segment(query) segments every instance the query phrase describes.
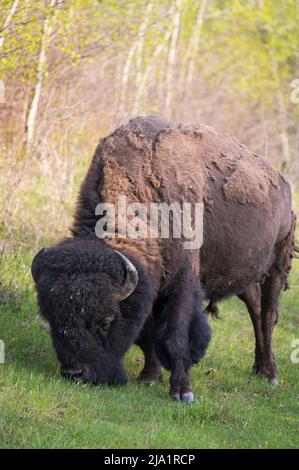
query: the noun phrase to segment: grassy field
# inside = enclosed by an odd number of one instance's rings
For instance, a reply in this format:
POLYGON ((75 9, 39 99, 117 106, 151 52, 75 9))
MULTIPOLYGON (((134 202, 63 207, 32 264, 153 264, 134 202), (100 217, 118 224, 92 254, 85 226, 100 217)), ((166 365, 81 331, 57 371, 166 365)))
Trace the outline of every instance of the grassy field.
POLYGON ((0 448, 68 448, 72 447, 89 448, 291 448, 299 446, 299 364, 293 364, 290 359, 292 339, 299 338, 299 262, 295 262, 291 279, 292 289, 284 294, 281 303, 281 318, 274 335, 274 344, 280 375, 280 385, 275 388, 262 379, 251 377, 250 372, 253 361, 254 340, 251 324, 243 304, 234 298, 221 304, 221 320, 212 321, 213 339, 206 357, 200 365, 193 368, 191 374, 196 400, 191 406, 173 403, 168 396, 168 373, 164 373, 164 383, 153 387, 138 385, 135 379, 142 366, 142 353, 137 347, 132 347, 126 357, 126 365, 129 376, 129 384, 123 388, 85 387, 69 383, 60 377, 58 363, 51 345, 51 341, 39 317, 30 272, 31 252, 21 252, 5 257, 2 269, 6 289, 2 295, 0 310, 0 337, 6 344, 6 362, 0 365, 0 448))

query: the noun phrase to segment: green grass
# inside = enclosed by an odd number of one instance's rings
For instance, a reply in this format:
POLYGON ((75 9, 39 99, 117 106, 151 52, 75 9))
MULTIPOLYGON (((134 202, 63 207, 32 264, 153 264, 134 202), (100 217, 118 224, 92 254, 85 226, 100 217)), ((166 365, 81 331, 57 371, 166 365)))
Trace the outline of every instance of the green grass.
POLYGON ((192 369, 191 376, 196 402, 190 406, 173 403, 168 396, 168 375, 165 371, 163 384, 151 387, 136 384, 135 378, 142 367, 142 352, 134 346, 126 356, 126 366, 130 380, 126 387, 112 388, 105 386, 98 388, 80 386, 64 381, 59 374, 59 366, 48 334, 45 330, 39 317, 29 269, 32 255, 25 251, 5 258, 2 272, 6 289, 0 308, 0 337, 6 344, 6 363, 0 365, 0 448, 68 448, 73 447, 90 448, 294 448, 299 446, 299 384, 299 364, 293 364, 290 359, 292 339, 299 338, 299 263, 295 262, 291 279, 292 289, 282 296, 280 320, 274 334, 274 345, 280 376, 280 385, 275 388, 262 379, 251 377, 250 372, 253 361, 254 342, 252 328, 244 305, 235 299, 221 303, 221 320, 212 321, 213 338, 207 354, 202 363, 192 369))

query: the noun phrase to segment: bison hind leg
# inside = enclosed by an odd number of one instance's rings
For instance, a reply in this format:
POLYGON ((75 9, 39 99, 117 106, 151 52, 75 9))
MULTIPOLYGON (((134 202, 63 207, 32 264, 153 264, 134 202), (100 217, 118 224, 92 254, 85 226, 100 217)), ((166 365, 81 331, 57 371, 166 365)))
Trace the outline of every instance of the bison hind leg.
POLYGON ((214 319, 218 319, 220 318, 219 314, 218 301, 216 298, 211 298, 205 310, 205 313, 210 314, 211 314, 212 318, 214 319))
POLYGON ((155 346, 155 350, 158 358, 163 367, 167 370, 171 370, 171 359, 168 347, 167 346, 167 341, 168 337, 167 330, 167 325, 168 324, 164 323, 159 325, 156 331, 155 346))
POLYGON ((296 218, 292 212, 292 222, 289 233, 286 238, 278 243, 275 247, 276 258, 267 278, 262 285, 261 290, 262 295, 261 300, 261 325, 263 336, 263 351, 261 367, 258 374, 266 377, 271 383, 276 385, 278 382, 278 374, 274 355, 272 351, 272 337, 273 329, 278 319, 278 302, 281 291, 285 288, 291 268, 294 254, 296 218))
POLYGON ((142 331, 137 339, 136 343, 142 350, 144 354, 144 366, 137 379, 138 381, 148 385, 152 385, 160 382, 163 380, 161 368, 161 365, 157 357, 155 350, 154 325, 152 315, 147 321, 144 326, 142 331))

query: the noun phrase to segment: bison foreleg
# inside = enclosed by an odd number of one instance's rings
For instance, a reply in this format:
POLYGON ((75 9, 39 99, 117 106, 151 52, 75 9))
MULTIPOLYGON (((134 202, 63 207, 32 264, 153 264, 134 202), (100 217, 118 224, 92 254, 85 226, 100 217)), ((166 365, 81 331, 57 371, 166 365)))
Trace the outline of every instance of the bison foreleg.
POLYGON ((142 350, 144 354, 144 366, 137 379, 137 380, 149 385, 161 382, 163 379, 161 369, 161 365, 157 358, 155 350, 154 333, 154 328, 153 317, 151 316, 147 321, 144 326, 142 331, 137 340, 136 343, 142 350))
POLYGON ((171 371, 170 380, 170 394, 174 400, 190 403, 194 399, 190 382, 188 372, 193 363, 197 363, 204 354, 210 340, 210 331, 206 317, 201 310, 201 289, 198 281, 191 279, 185 280, 180 283, 181 289, 177 288, 163 303, 163 310, 161 311, 157 320, 157 329, 156 350, 158 358, 164 367, 171 371))

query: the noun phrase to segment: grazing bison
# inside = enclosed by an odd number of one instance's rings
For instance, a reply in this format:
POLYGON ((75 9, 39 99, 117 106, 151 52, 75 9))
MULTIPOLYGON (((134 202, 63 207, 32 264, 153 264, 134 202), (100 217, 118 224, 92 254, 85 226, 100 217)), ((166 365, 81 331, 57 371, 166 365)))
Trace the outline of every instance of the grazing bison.
POLYGON ((287 180, 265 160, 252 153, 235 139, 215 132, 212 128, 176 125, 158 117, 135 118, 100 141, 81 189, 71 236, 52 247, 41 250, 32 261, 32 273, 36 286, 41 314, 49 322, 54 346, 60 363, 63 376, 90 383, 126 383, 126 376, 122 362, 125 353, 134 342, 144 351, 145 365, 138 379, 151 383, 161 380, 161 364, 170 371, 170 393, 174 399, 189 403, 193 397, 188 375, 189 368, 204 356, 210 339, 210 330, 201 306, 204 296, 211 299, 210 310, 217 312, 217 301, 232 295, 239 295, 248 307, 256 335, 255 373, 277 383, 277 371, 271 347, 272 331, 278 317, 278 296, 286 285, 294 249, 295 217, 291 209, 291 191, 287 180), (117 206, 119 197, 124 195, 132 203, 204 203, 203 244, 201 249, 187 249, 180 238, 145 237, 134 239, 120 233, 100 240, 95 233, 95 227, 105 214, 97 215, 96 206, 104 202, 117 206))

